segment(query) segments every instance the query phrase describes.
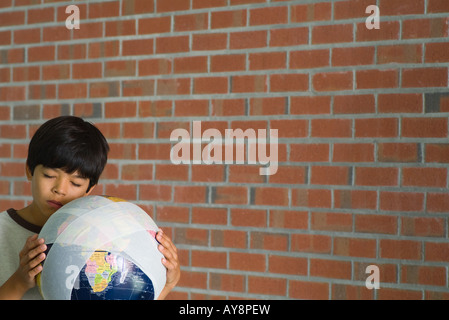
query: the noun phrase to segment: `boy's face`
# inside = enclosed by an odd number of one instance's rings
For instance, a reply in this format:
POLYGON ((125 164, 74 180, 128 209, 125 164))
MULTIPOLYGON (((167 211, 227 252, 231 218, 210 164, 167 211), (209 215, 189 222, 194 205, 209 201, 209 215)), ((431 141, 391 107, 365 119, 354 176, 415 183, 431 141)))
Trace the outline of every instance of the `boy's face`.
POLYGON ((76 199, 90 194, 93 188, 90 189, 88 193, 86 193, 89 186, 89 179, 80 177, 77 172, 69 174, 60 169, 47 168, 42 165, 36 166, 33 175, 27 167, 27 176, 31 183, 31 187, 33 199, 32 205, 34 210, 34 215, 39 215, 34 217, 44 222, 58 209, 69 202, 76 199))

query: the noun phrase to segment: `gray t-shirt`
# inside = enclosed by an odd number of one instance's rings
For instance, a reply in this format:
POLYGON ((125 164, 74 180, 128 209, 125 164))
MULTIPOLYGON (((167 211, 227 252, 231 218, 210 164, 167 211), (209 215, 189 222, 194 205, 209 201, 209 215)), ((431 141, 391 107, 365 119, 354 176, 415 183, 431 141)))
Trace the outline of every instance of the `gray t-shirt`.
MULTIPOLYGON (((31 224, 18 215, 15 209, 10 209, 0 213, 0 285, 3 285, 17 269, 19 265, 19 253, 23 248, 28 237, 40 232, 41 227, 31 224)), ((42 300, 42 296, 40 295, 37 285, 24 295, 23 300, 42 300)))

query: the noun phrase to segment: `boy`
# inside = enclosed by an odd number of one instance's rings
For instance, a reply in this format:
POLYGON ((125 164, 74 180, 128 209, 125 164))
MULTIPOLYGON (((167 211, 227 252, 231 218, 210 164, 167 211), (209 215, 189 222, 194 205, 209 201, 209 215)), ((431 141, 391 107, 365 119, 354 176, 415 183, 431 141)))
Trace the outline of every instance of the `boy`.
MULTIPOLYGON (((46 246, 43 239, 39 239, 37 234, 48 219, 55 211, 70 201, 90 194, 95 186, 106 164, 109 147, 107 141, 98 129, 91 124, 77 117, 71 116, 63 116, 47 121, 37 130, 30 142, 26 164, 26 175, 31 184, 33 200, 30 205, 18 211, 10 209, 0 214, 0 253, 2 257, 0 261, 0 299, 42 299, 35 284, 35 276, 42 271, 41 263, 45 258, 46 246)), ((176 248, 168 237, 162 232, 158 232, 157 239, 162 244, 158 247, 164 256, 162 262, 167 269, 167 283, 158 299, 163 299, 177 283, 180 277, 180 271, 176 248)))

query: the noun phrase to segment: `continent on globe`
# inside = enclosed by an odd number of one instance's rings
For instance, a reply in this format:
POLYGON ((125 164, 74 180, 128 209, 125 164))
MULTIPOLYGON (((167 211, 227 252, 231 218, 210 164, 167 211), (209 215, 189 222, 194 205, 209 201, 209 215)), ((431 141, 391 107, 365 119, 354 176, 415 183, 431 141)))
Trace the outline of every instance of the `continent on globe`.
POLYGON ((85 273, 92 288, 93 292, 102 292, 109 284, 111 280, 113 274, 117 273, 117 262, 115 256, 108 253, 104 251, 95 251, 86 263, 85 273))

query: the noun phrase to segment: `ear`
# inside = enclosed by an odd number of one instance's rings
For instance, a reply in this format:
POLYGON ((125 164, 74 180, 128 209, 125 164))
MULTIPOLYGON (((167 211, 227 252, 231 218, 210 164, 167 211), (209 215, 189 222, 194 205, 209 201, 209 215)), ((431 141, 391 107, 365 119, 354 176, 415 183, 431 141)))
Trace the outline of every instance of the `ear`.
POLYGON ((30 169, 28 165, 26 165, 26 172, 27 180, 29 181, 33 180, 32 179, 33 174, 32 174, 30 169))

